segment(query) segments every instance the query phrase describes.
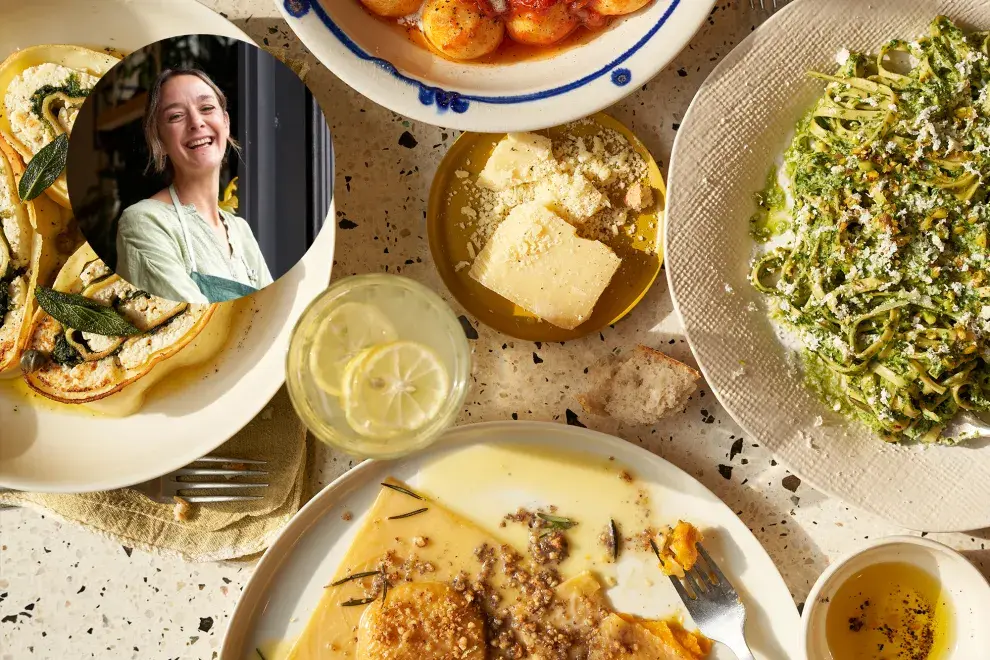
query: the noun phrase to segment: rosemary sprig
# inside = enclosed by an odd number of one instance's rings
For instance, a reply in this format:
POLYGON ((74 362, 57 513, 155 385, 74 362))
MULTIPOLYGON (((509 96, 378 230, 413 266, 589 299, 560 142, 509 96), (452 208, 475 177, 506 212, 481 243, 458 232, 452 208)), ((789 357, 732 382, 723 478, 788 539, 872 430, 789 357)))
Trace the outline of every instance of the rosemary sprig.
POLYGON ((383 605, 385 603, 390 584, 387 578, 383 580, 382 601, 383 605))
POLYGON ((256 653, 260 659, 261 660, 267 660, 259 648, 256 647, 256 653))
POLYGON ((375 576, 381 574, 381 571, 375 570, 373 571, 368 571, 352 574, 331 583, 324 588, 336 586, 355 580, 367 577, 375 576))
POLYGON ((619 548, 620 538, 615 520, 610 518, 609 525, 609 537, 612 554, 612 558, 613 562, 617 561, 619 554, 619 548))
POLYGON ((414 498, 418 500, 424 500, 424 498, 417 494, 412 491, 400 486, 383 482, 382 481, 381 485, 414 498))
POLYGON ((355 599, 351 599, 343 602, 340 606, 344 607, 357 606, 369 604, 375 600, 374 596, 369 598, 355 599))
POLYGON ((403 519, 417 515, 428 511, 428 507, 424 507, 419 509, 402 514, 397 515, 388 517, 389 520, 403 519))

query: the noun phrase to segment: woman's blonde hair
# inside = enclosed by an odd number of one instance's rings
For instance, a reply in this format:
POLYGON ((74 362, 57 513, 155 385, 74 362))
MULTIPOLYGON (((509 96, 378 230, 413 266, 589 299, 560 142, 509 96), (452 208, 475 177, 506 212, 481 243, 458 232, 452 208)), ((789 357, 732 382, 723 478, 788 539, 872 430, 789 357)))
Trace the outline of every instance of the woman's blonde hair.
MULTIPOLYGON (((149 151, 149 161, 145 171, 154 171, 158 173, 166 172, 170 175, 175 174, 169 160, 159 133, 159 108, 161 101, 161 95, 164 84, 173 78, 180 76, 193 76, 198 78, 211 88, 215 95, 222 110, 227 113, 227 98, 224 93, 205 72, 195 69, 181 68, 177 69, 165 69, 157 77, 149 93, 145 111, 143 127, 146 141, 149 151)), ((240 146, 234 138, 228 135, 228 145, 240 154, 240 146)))

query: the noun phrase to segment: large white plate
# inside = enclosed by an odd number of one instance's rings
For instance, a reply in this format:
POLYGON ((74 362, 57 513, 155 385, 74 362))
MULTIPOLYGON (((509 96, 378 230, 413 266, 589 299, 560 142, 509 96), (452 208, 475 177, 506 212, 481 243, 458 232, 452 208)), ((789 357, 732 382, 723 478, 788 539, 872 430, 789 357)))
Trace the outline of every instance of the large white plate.
POLYGON ((656 0, 652 6, 630 15, 593 40, 548 58, 504 65, 481 65, 450 62, 421 48, 364 9, 358 0, 274 0, 293 31, 321 62, 354 89, 387 108, 416 120, 457 129, 481 132, 527 131, 562 124, 597 112, 634 92, 670 63, 707 20, 717 0, 656 0))
POLYGON ((844 48, 874 52, 891 37, 912 38, 925 34, 933 17, 943 13, 970 29, 990 29, 990 3, 985 0, 800 0, 782 11, 743 42, 719 64, 698 93, 677 135, 670 169, 666 232, 666 270, 672 295, 699 364, 719 400, 738 423, 803 478, 821 490, 912 529, 924 531, 960 531, 990 527, 990 442, 976 442, 964 447, 923 449, 885 444, 862 427, 828 411, 806 387, 775 336, 759 296, 747 281, 752 250, 748 220, 756 208, 753 194, 762 189, 776 157, 783 152, 799 117, 821 96, 823 85, 805 75, 811 70, 834 72, 836 55, 844 48))
MULTIPOLYGON (((334 245, 334 225, 328 223, 302 261, 276 283, 251 297, 249 306, 242 303, 228 347, 196 378, 163 396, 152 392, 149 402, 138 414, 122 419, 107 419, 81 413, 66 413, 50 407, 30 407, 0 390, 0 485, 16 489, 55 492, 81 492, 116 488, 144 481, 180 467, 216 448, 239 430, 263 408, 284 382, 284 360, 291 328, 306 305, 328 284, 334 245)), ((225 18, 190 0, 1 0, 0 59, 20 47, 44 43, 78 44, 98 48, 109 47, 128 52, 167 37, 192 33, 215 33, 252 41, 225 18)), ((335 217, 332 204, 328 217, 335 217)))
MULTIPOLYGON (((299 634, 359 528, 385 477, 393 476, 415 487, 420 484, 422 470, 444 456, 480 445, 506 444, 531 446, 534 452, 578 452, 602 459, 609 457, 632 468, 665 522, 686 519, 707 530, 706 546, 741 593, 749 614, 747 637, 759 660, 782 660, 799 657, 800 623, 796 607, 780 575, 769 556, 741 520, 711 492, 687 474, 652 453, 620 439, 578 427, 536 422, 495 422, 453 428, 439 444, 424 452, 396 461, 362 463, 329 485, 300 511, 264 555, 243 592, 226 633, 221 655, 226 660, 258 660, 254 649, 274 639, 291 640, 299 634), (345 511, 353 512, 356 519, 345 523, 340 516, 345 511)), ((444 492, 458 492, 457 509, 510 512, 533 503, 535 497, 517 483, 511 488, 497 484, 480 487, 464 474, 445 474, 444 492)), ((678 598, 669 583, 659 580, 649 596, 657 609, 672 611, 678 598)), ((733 660, 733 654, 720 647, 712 660, 733 660)), ((478 521, 493 527, 500 518, 478 521)), ((562 496, 549 501, 563 502, 562 496)))

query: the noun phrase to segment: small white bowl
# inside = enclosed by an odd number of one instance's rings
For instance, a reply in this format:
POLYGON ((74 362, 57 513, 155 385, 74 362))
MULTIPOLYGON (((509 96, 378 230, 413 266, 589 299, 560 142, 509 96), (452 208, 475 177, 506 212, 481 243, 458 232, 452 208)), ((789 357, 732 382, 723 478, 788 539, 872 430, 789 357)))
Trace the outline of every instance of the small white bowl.
POLYGON ((652 5, 621 19, 591 40, 547 58, 503 65, 470 64, 448 61, 415 44, 363 9, 358 0, 274 0, 291 29, 320 61, 352 88, 384 107, 416 120, 460 130, 483 132, 529 131, 558 125, 593 114, 631 94, 671 62, 707 20, 717 0, 655 0, 652 5))
POLYGON ((947 593, 952 610, 953 634, 951 649, 943 660, 975 660, 990 657, 990 585, 982 574, 964 556, 944 545, 924 538, 904 536, 895 536, 876 540, 863 548, 836 561, 819 578, 808 597, 803 613, 803 634, 802 647, 806 660, 833 660, 826 641, 826 618, 831 599, 839 588, 849 579, 869 566, 889 562, 901 562, 915 565, 936 576, 947 593))

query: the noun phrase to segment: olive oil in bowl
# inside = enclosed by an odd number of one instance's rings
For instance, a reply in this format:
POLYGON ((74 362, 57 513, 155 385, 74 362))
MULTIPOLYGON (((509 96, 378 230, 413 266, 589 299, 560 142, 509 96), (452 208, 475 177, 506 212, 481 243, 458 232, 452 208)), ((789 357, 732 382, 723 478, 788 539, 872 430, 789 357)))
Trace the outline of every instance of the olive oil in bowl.
POLYGON ((886 562, 869 566, 846 581, 831 598, 826 619, 826 636, 832 660, 945 660, 951 647, 952 629, 952 612, 948 599, 937 578, 917 565, 904 562, 886 562))

